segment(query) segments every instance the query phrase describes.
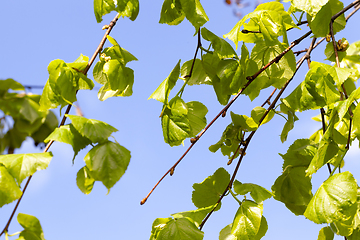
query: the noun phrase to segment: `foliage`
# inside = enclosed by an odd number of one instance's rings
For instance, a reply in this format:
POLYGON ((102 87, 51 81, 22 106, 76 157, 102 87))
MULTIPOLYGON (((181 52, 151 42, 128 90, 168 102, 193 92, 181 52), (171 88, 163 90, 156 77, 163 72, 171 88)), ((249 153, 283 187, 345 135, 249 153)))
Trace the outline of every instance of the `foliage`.
MULTIPOLYGON (((221 151, 231 164, 235 158, 239 158, 232 176, 222 166, 203 181, 193 185, 192 201, 197 209, 173 214, 169 218, 155 218, 150 235, 151 240, 170 239, 204 239, 202 228, 213 212, 221 210, 223 197, 231 196, 239 205, 230 224, 224 226, 219 235, 219 239, 261 239, 267 233, 268 225, 264 214, 264 201, 272 198, 283 203, 294 215, 302 215, 316 224, 329 224, 320 230, 318 239, 333 239, 335 233, 350 239, 359 239, 360 229, 360 213, 359 187, 355 178, 350 172, 340 172, 352 141, 360 139, 360 109, 357 102, 360 97, 360 89, 354 84, 360 76, 359 41, 349 45, 345 37, 335 42, 334 35, 346 27, 345 13, 351 6, 360 6, 360 1, 356 1, 347 9, 339 0, 305 1, 291 0, 291 7, 286 11, 282 3, 278 1, 261 4, 252 12, 243 17, 223 38, 216 35, 204 26, 209 19, 199 0, 164 0, 160 13, 159 24, 178 25, 186 18, 194 28, 198 39, 194 58, 184 62, 178 61, 167 77, 149 97, 163 104, 160 113, 164 141, 172 147, 182 144, 189 137, 192 145, 167 173, 173 174, 176 166, 219 116, 225 115, 232 104, 242 94, 253 100, 257 98, 262 90, 271 87, 276 88, 263 105, 254 107, 249 116, 230 111, 231 123, 226 127, 219 140, 208 148, 212 152, 221 151), (321 110, 318 119, 323 127, 307 139, 296 139, 286 153, 279 155, 284 159, 282 173, 277 177, 270 191, 254 183, 242 183, 235 178, 247 148, 256 132, 266 123, 273 121, 278 115, 287 119, 279 138, 284 143, 298 118, 295 113, 309 110, 321 110), (311 62, 304 80, 287 96, 282 95, 303 62, 308 59, 315 44, 314 40, 297 63, 292 48, 308 36, 328 38, 324 56, 335 64, 311 62), (208 109, 203 103, 196 101, 185 102, 182 96, 187 85, 211 85, 219 103, 225 106, 209 124, 206 117, 208 109), (305 14, 310 32, 289 43, 287 32, 291 29, 299 29, 305 14), (325 166, 329 169, 329 177, 316 189, 312 189, 312 176, 325 166), (177 93, 171 92, 179 81, 183 84, 177 93), (280 89, 275 98, 271 101, 276 89, 280 89), (235 48, 224 37, 235 43, 235 48), (205 40, 208 48, 202 47, 205 40)), ((74 150, 73 162, 81 149, 90 147, 84 159, 85 164, 77 173, 76 183, 81 192, 87 195, 91 192, 96 181, 100 181, 109 191, 119 181, 126 171, 131 159, 131 152, 116 141, 108 140, 117 129, 102 121, 68 114, 79 90, 93 90, 94 84, 87 74, 93 62, 88 57, 81 54, 72 64, 56 58, 48 66, 49 77, 41 96, 28 93, 24 86, 12 79, 0 80, 0 109, 3 114, 1 119, 0 150, 4 154, 0 156, 0 207, 21 199, 32 176, 39 170, 46 169, 52 157, 52 153, 48 151, 54 141, 70 144, 74 150), (13 154, 27 137, 33 138, 36 146, 47 144, 42 153, 13 154), (58 127, 58 121, 51 109, 59 109, 61 114, 64 106, 68 106, 58 127), (63 125, 67 117, 72 123, 63 125), (27 178, 25 188, 20 184, 27 178)), ((101 22, 103 16, 113 11, 118 13, 110 25, 94 56, 100 56, 93 69, 93 79, 102 85, 98 93, 98 100, 103 101, 111 97, 127 97, 133 94, 134 71, 125 65, 138 59, 125 49, 109 34, 120 16, 135 20, 139 13, 139 0, 94 0, 94 11, 97 22, 101 22), (101 50, 106 39, 113 45, 101 50)), ((33 216, 19 213, 17 219, 24 230, 17 234, 20 239, 44 239, 44 234, 38 219, 33 216)), ((9 236, 7 225, 1 235, 9 236)), ((145 203, 152 191, 141 203, 145 203)))

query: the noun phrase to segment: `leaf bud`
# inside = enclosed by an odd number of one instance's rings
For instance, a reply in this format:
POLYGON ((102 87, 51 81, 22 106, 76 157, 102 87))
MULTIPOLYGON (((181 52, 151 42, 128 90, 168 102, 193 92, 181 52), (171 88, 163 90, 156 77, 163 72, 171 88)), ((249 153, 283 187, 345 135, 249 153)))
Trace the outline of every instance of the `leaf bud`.
POLYGON ((326 38, 325 36, 327 42, 330 42, 331 38, 331 35, 329 33, 327 36, 326 34, 326 38))
POLYGON ((226 115, 226 111, 223 111, 222 113, 222 117, 225 117, 226 115))
POLYGON ((171 168, 170 171, 170 175, 171 177, 174 173, 174 168, 171 168))
POLYGON ((105 56, 104 58, 105 62, 107 62, 111 60, 111 57, 109 56, 105 56))
POLYGON ((196 137, 192 138, 191 137, 190 142, 193 144, 199 139, 196 137))
POLYGON ((104 25, 102 28, 102 30, 108 29, 109 27, 109 25, 104 25))

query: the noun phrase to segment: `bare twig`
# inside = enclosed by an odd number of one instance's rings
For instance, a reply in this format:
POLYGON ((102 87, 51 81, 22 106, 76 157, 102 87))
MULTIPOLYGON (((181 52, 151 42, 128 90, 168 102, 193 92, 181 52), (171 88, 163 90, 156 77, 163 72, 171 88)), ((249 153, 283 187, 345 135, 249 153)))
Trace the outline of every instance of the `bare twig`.
MULTIPOLYGON (((106 41, 107 37, 116 23, 120 15, 118 14, 117 14, 114 19, 110 22, 109 27, 103 37, 92 57, 88 63, 86 67, 82 72, 85 76, 87 73, 97 56, 102 49, 106 41)), ((1 236, 6 232, 8 232, 8 229, 16 211, 19 205, 32 178, 32 174, 27 180, 23 190, 22 189, 22 194, 20 198, 18 200, 10 216, 8 221, 0 235, 1 236)), ((69 104, 65 112, 61 122, 59 125, 59 127, 64 125, 67 117, 66 116, 70 111, 72 105, 70 104, 69 104)), ((43 152, 47 152, 53 143, 55 141, 51 140, 46 146, 43 152)))

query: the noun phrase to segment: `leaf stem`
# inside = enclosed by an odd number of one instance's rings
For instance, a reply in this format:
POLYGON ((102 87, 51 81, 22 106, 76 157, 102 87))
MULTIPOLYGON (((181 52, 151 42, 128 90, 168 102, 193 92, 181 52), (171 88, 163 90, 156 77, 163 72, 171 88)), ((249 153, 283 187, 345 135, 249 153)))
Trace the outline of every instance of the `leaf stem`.
MULTIPOLYGON (((97 56, 101 51, 106 41, 107 37, 116 23, 120 15, 121 14, 117 14, 111 22, 110 21, 109 27, 103 37, 100 43, 94 53, 92 57, 89 61, 86 67, 82 72, 85 76, 87 73, 94 61, 97 56)), ((6 232, 7 232, 16 211, 20 203, 31 180, 33 175, 30 175, 22 191, 22 194, 18 200, 6 224, 0 235, 1 236, 6 232)), ((60 127, 64 125, 67 118, 66 115, 69 113, 72 106, 73 105, 69 104, 60 123, 58 127, 60 127)), ((48 151, 54 141, 52 139, 46 146, 44 150, 43 151, 44 153, 48 151)))

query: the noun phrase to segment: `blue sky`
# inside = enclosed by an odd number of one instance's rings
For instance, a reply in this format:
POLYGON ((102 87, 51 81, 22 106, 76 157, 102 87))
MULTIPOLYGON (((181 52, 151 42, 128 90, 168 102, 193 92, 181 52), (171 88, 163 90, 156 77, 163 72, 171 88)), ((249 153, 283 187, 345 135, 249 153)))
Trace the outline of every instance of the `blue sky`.
MULTIPOLYGON (((85 117, 105 121, 120 130, 113 135, 119 143, 131 151, 132 158, 126 173, 108 194, 105 187, 97 182, 90 195, 85 195, 76 187, 76 173, 84 165, 83 158, 87 151, 80 152, 72 166, 71 160, 73 155, 71 146, 56 142, 51 148, 54 157, 47 170, 35 174, 17 212, 34 215, 40 220, 47 240, 70 239, 149 239, 152 222, 157 218, 169 217, 173 213, 196 209, 191 200, 192 184, 201 182, 218 168, 223 167, 231 173, 235 165, 227 166, 227 158, 220 153, 211 153, 207 148, 219 139, 224 129, 231 121, 229 116, 218 120, 203 137, 178 167, 172 177, 167 177, 155 191, 145 205, 140 206, 140 201, 189 146, 189 142, 185 140, 185 146, 171 147, 164 143, 159 116, 162 104, 154 100, 146 100, 150 95, 168 75, 180 58, 184 62, 193 58, 197 42, 193 28, 187 20, 177 26, 166 26, 158 23, 163 1, 140 1, 140 14, 134 22, 127 19, 120 19, 111 34, 123 47, 140 60, 128 64, 135 71, 134 95, 126 98, 111 98, 103 102, 97 100, 97 91, 79 91, 78 102, 85 117)), ((30 1, 1 1, 0 6, 0 27, 2 34, 0 41, 0 79, 12 78, 26 85, 44 85, 48 77, 47 66, 53 59, 62 59, 66 62, 72 62, 81 54, 91 57, 104 33, 100 28, 114 17, 115 12, 106 16, 101 24, 96 23, 91 1, 80 0, 46 1, 30 1)), ((269 189, 281 172, 282 160, 278 153, 286 153, 288 146, 297 138, 308 138, 321 124, 305 118, 316 116, 319 112, 305 112, 298 115, 300 119, 290 133, 288 141, 282 144, 279 135, 285 122, 283 118, 275 116, 273 120, 260 128, 251 142, 237 176, 238 181, 255 183, 269 189)), ((271 199, 264 202, 264 214, 270 226, 264 239, 315 239, 323 225, 317 225, 300 216, 296 217, 281 203, 271 199)), ((220 0, 214 1, 201 1, 210 21, 204 26, 219 36, 228 33, 239 19, 233 15, 233 9, 220 0)), ((211 216, 203 229, 206 240, 218 239, 219 231, 232 221, 238 206, 234 199, 227 197, 223 202, 222 209, 211 216)), ((209 108, 208 123, 222 108, 210 86, 187 87, 183 96, 186 101, 201 101, 209 108)), ((229 109, 239 114, 250 114, 251 109, 262 104, 273 89, 266 89, 258 100, 251 102, 244 95, 229 109)), ((345 170, 351 170, 355 177, 359 179, 359 152, 355 143, 346 158, 345 170)), ((338 37, 346 37, 351 43, 360 39, 357 33, 359 17, 355 15, 348 24, 347 29, 339 33, 338 37)), ((15 204, 9 204, 0 209, 0 228, 4 226, 15 204)), ((328 176, 327 169, 323 168, 313 178, 314 191, 328 176)), ((285 95, 303 80, 308 66, 304 65, 285 95)), ((17 153, 40 152, 28 140, 17 153)), ((323 61, 324 44, 313 53, 312 61, 323 61)), ((299 37, 307 30, 305 26, 303 31, 292 30, 289 34, 290 41, 299 37)), ((15 218, 10 228, 10 233, 21 230, 15 218)), ((311 38, 295 49, 302 50, 310 44, 311 38)), ((35 93, 41 94, 41 90, 33 89, 35 93)), ((92 80, 92 69, 88 75, 92 80)))

